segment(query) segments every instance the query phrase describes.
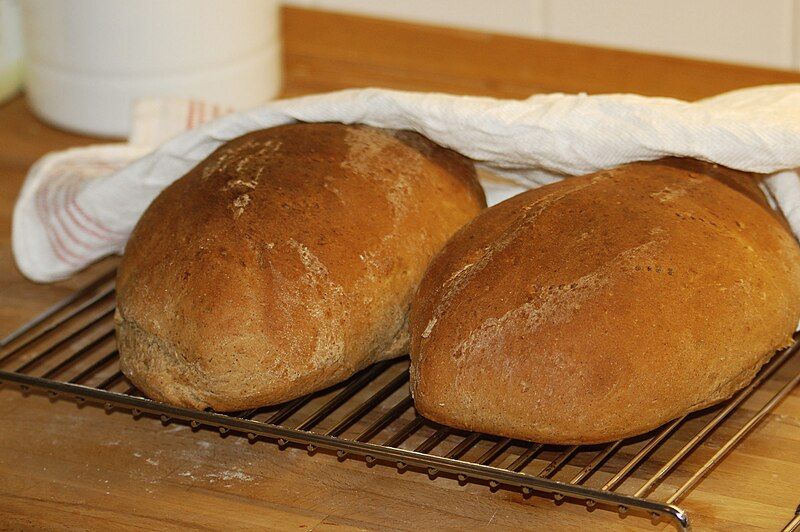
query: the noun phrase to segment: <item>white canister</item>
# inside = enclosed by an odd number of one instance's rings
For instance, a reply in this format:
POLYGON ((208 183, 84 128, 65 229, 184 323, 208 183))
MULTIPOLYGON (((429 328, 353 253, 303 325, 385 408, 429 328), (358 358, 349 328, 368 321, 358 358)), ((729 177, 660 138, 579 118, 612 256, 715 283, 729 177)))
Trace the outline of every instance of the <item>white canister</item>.
POLYGON ((67 129, 95 135, 126 137, 129 131, 131 105, 140 97, 173 96, 203 99, 240 109, 256 106, 274 97, 279 90, 281 73, 278 2, 274 0, 22 0, 26 91, 31 107, 44 120, 67 129))

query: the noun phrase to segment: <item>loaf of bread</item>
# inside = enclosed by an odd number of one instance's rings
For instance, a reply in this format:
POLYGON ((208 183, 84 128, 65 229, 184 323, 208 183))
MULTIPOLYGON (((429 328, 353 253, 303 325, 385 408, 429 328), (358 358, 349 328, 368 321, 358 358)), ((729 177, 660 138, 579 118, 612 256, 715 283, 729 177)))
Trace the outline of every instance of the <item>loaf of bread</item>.
POLYGON ((411 299, 430 259, 453 233, 486 205, 472 162, 414 133, 335 124, 294 124, 254 132, 226 143, 155 199, 134 229, 118 272, 116 327, 122 372, 149 397, 176 405, 230 411, 277 403, 332 385, 376 361, 405 354, 409 343, 407 316, 411 299))
POLYGON ((788 344, 800 318, 800 250, 797 242, 769 208, 752 175, 692 160, 667 159, 650 163, 636 163, 564 181, 521 194, 487 210, 459 231, 432 261, 411 307, 411 387, 417 410, 426 417, 454 427, 546 443, 583 444, 604 442, 646 432, 672 419, 726 399, 749 382, 776 350, 788 344))

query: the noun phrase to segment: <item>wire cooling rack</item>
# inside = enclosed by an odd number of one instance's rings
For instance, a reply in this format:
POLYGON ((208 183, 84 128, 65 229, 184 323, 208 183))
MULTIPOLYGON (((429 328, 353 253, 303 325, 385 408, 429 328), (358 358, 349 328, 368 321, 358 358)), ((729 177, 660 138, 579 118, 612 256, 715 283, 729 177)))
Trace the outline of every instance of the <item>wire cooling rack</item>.
MULTIPOLYGON (((115 271, 111 270, 0 341, 0 382, 16 383, 22 390, 41 389, 52 395, 129 411, 135 416, 145 413, 190 423, 194 427, 215 427, 222 433, 239 432, 251 439, 275 440, 279 446, 294 445, 333 450, 344 460, 348 455, 363 457, 368 464, 378 461, 437 475, 456 475, 460 481, 487 482, 492 490, 502 485, 521 489, 523 496, 538 495, 585 504, 589 508, 605 506, 623 513, 647 512, 655 520, 672 519, 680 530, 689 529, 689 516, 676 504, 717 464, 800 382, 800 340, 776 355, 751 384, 725 403, 675 420, 647 434, 602 445, 578 446, 555 446, 466 432, 436 424, 416 415, 408 389, 408 364, 406 358, 375 364, 335 387, 279 405, 226 414, 175 407, 144 398, 119 370, 113 323, 115 304, 115 271), (722 444, 705 446, 710 436, 722 444)), ((787 531, 800 524, 797 514, 786 526, 787 531)))

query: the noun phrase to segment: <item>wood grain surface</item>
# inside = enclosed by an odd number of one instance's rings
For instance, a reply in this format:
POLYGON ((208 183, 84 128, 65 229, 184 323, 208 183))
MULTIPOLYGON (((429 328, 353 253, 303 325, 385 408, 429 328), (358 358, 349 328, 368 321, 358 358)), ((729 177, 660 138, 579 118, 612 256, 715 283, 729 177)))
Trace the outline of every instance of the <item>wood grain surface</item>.
MULTIPOLYGON (((244 438, 175 424, 164 427, 158 419, 106 412, 93 406, 78 408, 71 401, 51 401, 39 394, 24 395, 3 384, 0 397, 0 529, 218 529, 222 528, 307 530, 408 529, 671 529, 671 524, 600 510, 589 512, 579 505, 556 504, 541 497, 523 498, 517 491, 501 489, 494 494, 481 484, 460 485, 452 478, 428 479, 426 475, 380 465, 369 468, 357 458, 340 462, 325 452, 310 456, 298 447, 280 451, 270 442, 251 444, 244 438)), ((353 87, 372 86, 521 98, 537 92, 626 92, 694 99, 745 86, 800 81, 800 74, 640 54, 293 9, 284 10, 285 94, 291 95, 353 87)), ((698 530, 776 530, 788 522, 800 498, 800 390, 793 391, 736 450, 681 502, 698 530)), ((28 166, 46 152, 100 141, 55 130, 34 118, 20 97, 0 107, 0 335, 6 334, 108 267, 116 260, 110 258, 67 281, 42 286, 24 280, 14 266, 9 242, 13 204, 28 166)), ((725 434, 715 434, 703 445, 701 455, 708 457, 724 440, 725 434)))

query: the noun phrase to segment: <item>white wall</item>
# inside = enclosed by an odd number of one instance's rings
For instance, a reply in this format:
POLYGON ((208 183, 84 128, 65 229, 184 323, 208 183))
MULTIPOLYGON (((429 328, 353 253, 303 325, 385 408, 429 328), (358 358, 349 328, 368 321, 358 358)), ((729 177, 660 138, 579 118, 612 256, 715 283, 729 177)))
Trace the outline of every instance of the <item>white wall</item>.
POLYGON ((288 4, 306 7, 518 35, 584 43, 610 47, 788 69, 800 69, 800 0, 283 0, 288 4))

